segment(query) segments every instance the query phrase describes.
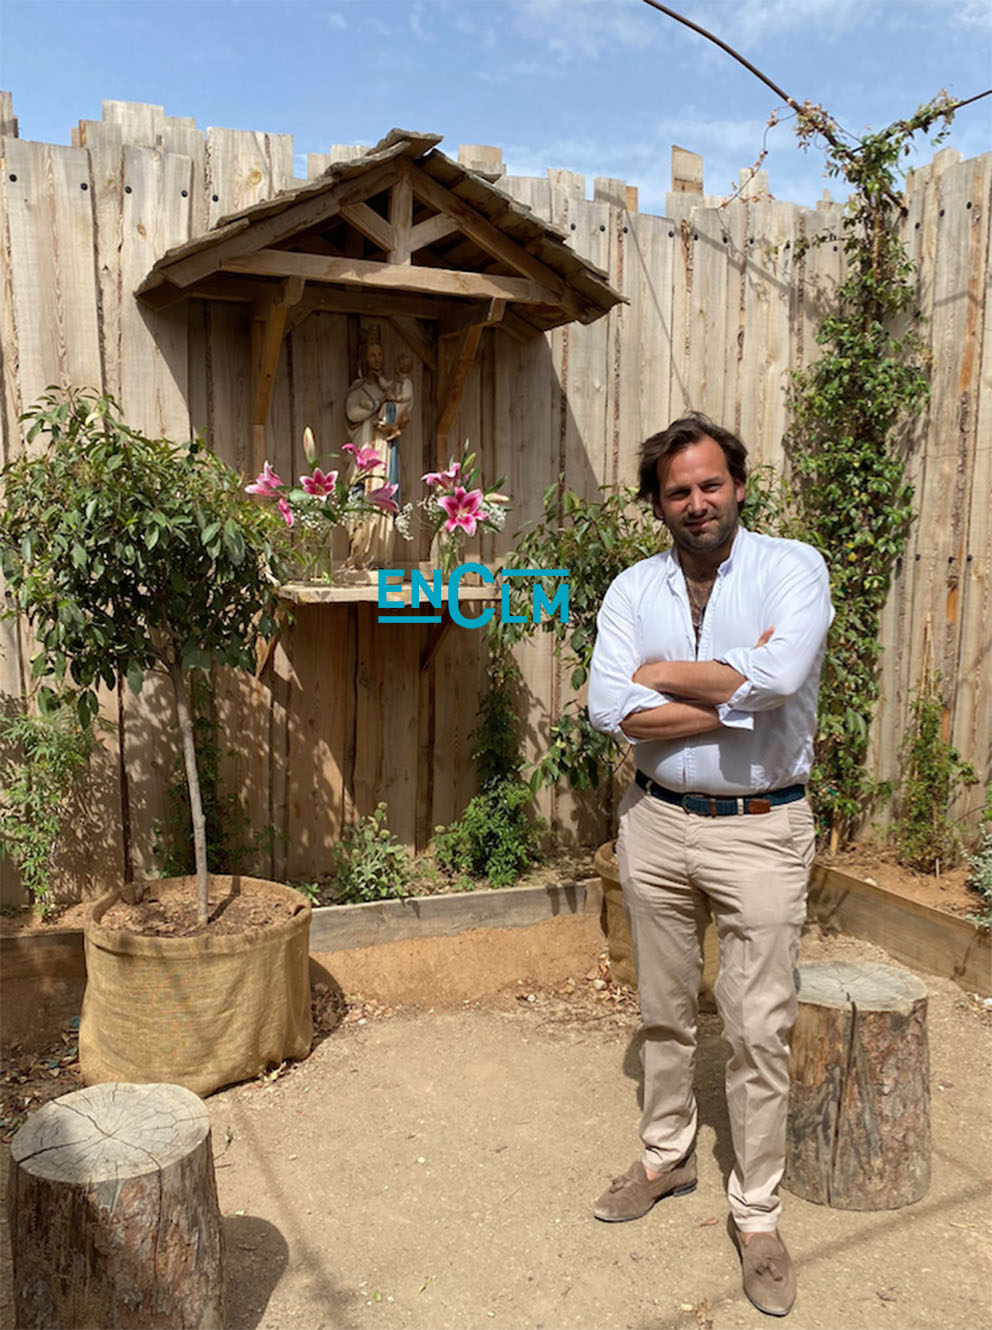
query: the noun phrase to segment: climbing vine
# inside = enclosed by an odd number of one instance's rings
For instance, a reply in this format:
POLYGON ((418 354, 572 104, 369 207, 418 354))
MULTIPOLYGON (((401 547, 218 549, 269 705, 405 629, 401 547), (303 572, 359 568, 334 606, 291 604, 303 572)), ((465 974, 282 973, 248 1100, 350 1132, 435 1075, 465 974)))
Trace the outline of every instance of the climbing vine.
MULTIPOLYGON (((786 441, 797 481, 801 535, 822 551, 830 569, 836 615, 828 641, 819 708, 819 731, 810 791, 821 821, 830 827, 832 847, 849 834, 870 799, 883 789, 865 769, 870 725, 878 696, 879 622, 912 514, 912 489, 905 477, 907 423, 924 406, 929 392, 926 348, 917 330, 922 317, 915 307, 914 270, 899 233, 905 211, 899 168, 915 136, 937 128, 936 142, 947 134, 955 110, 992 94, 991 89, 955 102, 944 91, 907 118, 858 138, 846 133, 825 109, 808 101, 800 103, 719 37, 657 0, 643 3, 708 39, 753 74, 790 108, 801 148, 823 147, 826 175, 842 179, 851 192, 841 224, 848 273, 837 293, 835 309, 823 319, 816 336, 822 354, 812 366, 794 375, 790 393, 791 422, 786 441)), ((781 120, 774 111, 769 128, 781 120)))
POLYGON ((895 564, 903 552, 914 498, 906 476, 906 423, 925 405, 929 390, 925 346, 919 334, 912 266, 900 236, 902 205, 898 169, 913 136, 951 122, 952 104, 944 92, 909 118, 849 143, 824 109, 806 104, 797 112, 797 134, 804 147, 817 139, 826 143, 827 174, 842 177, 852 191, 841 223, 848 270, 831 313, 824 316, 816 336, 822 353, 812 366, 795 373, 790 392, 791 422, 786 444, 796 476, 803 534, 821 551, 829 567, 836 615, 829 637, 820 694, 817 754, 811 789, 820 818, 830 825, 833 843, 848 834, 867 802, 882 789, 865 768, 870 724, 878 697, 879 627, 895 564), (907 330, 897 332, 901 315, 907 330))
POLYGON ((791 423, 786 442, 796 476, 804 537, 820 549, 830 569, 836 617, 830 633, 820 694, 817 758, 812 777, 812 797, 822 820, 830 825, 832 845, 847 837, 871 800, 888 789, 865 769, 869 730, 879 693, 880 619, 913 514, 913 490, 906 478, 908 424, 929 399, 928 352, 919 330, 923 318, 915 304, 914 269, 900 235, 905 209, 900 188, 900 164, 916 135, 937 129, 935 143, 945 137, 957 104, 943 92, 910 117, 851 140, 822 107, 806 103, 796 109, 798 138, 803 148, 818 140, 825 144, 827 175, 842 178, 851 191, 841 225, 848 270, 834 307, 818 327, 819 360, 794 376, 790 394, 791 423))

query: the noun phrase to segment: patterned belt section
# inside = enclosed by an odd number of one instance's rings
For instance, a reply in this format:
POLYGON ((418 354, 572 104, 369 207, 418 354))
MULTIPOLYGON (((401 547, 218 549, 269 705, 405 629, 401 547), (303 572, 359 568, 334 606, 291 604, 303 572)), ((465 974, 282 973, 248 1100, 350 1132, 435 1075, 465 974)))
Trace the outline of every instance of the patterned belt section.
POLYGON ((728 816, 742 814, 768 814, 773 807, 796 801, 805 797, 806 791, 803 785, 798 784, 755 795, 736 797, 723 796, 719 797, 695 793, 682 794, 657 784, 642 772, 636 770, 636 783, 652 796, 665 802, 683 808, 685 812, 706 816, 728 816))

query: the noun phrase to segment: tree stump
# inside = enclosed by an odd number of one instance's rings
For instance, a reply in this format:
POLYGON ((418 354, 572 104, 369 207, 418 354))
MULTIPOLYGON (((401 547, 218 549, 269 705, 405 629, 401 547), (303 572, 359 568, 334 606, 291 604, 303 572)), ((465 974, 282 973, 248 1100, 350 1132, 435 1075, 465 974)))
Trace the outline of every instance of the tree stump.
POLYGON ((898 1208, 922 1199, 929 1187, 931 1150, 929 1060, 926 1020, 927 992, 923 983, 909 972, 878 964, 811 964, 800 968, 799 1013, 792 1039, 790 1066, 791 1087, 784 1186, 804 1199, 842 1209, 871 1210, 898 1208))
POLYGON ((225 1311, 222 1235, 206 1107, 193 1093, 176 1085, 107 1083, 65 1095, 42 1108, 15 1134, 11 1149, 9 1202, 16 1326, 21 1330, 56 1327, 60 1330, 138 1330, 149 1327, 189 1330, 223 1330, 225 1311))

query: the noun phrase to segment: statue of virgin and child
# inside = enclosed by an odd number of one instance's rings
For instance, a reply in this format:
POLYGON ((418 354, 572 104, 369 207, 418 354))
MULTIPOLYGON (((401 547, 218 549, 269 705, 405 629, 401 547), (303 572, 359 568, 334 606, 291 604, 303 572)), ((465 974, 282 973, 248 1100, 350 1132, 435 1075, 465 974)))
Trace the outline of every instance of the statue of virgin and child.
POLYGON ((388 498, 399 508, 403 503, 399 438, 411 418, 413 405, 412 358, 404 355, 397 358, 393 378, 385 373, 385 355, 378 328, 374 328, 361 344, 359 375, 349 387, 345 401, 347 429, 355 463, 353 483, 363 487, 367 495, 378 491, 385 501, 384 510, 357 523, 351 535, 349 561, 357 567, 373 567, 387 565, 392 558, 395 535, 395 511, 389 510, 388 498), (362 449, 373 450, 380 460, 372 467, 362 465, 362 449), (383 490, 394 485, 396 490, 383 490))

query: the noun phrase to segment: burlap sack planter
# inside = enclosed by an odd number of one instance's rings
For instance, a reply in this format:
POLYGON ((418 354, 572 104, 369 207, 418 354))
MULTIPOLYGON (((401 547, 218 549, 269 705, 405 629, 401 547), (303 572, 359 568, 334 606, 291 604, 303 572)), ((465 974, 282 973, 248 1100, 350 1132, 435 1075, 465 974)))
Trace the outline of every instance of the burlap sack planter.
MULTIPOLYGON (((269 1066, 308 1055, 312 1037, 308 952, 311 909, 306 897, 282 884, 265 883, 275 894, 285 894, 295 910, 291 918, 242 936, 150 937, 102 926, 101 919, 120 896, 116 890, 95 901, 84 926, 87 979, 80 1026, 79 1049, 81 1073, 87 1085, 108 1081, 177 1083, 202 1096, 222 1086, 255 1076, 269 1066)), ((156 883, 156 895, 178 887, 182 878, 156 883)), ((229 891, 232 879, 214 876, 212 882, 229 891)), ((241 877, 241 885, 258 881, 241 877)))

